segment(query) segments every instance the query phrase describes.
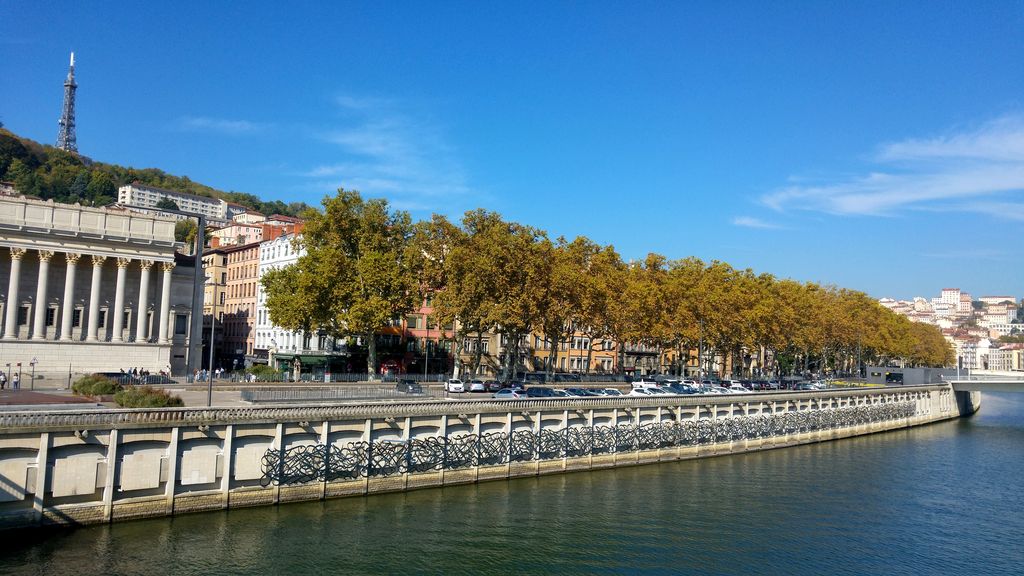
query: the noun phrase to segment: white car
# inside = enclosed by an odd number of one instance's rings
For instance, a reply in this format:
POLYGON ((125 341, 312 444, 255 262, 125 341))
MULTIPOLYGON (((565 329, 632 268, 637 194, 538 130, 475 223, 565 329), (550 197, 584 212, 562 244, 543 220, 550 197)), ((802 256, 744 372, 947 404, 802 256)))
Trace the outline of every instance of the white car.
POLYGON ((613 397, 613 396, 617 397, 618 396, 623 396, 622 392, 615 388, 605 388, 604 390, 605 396, 613 397))
POLYGON ((647 397, 657 395, 649 388, 642 387, 638 387, 631 390, 628 395, 631 396, 642 396, 647 397))
POLYGON ((507 389, 502 389, 492 395, 493 399, 506 400, 522 399, 527 397, 524 390, 520 389, 513 389, 509 388, 507 389))
POLYGON ((751 391, 747 389, 740 384, 736 383, 729 386, 728 389, 730 393, 751 393, 751 391))
POLYGON ((463 382, 459 379, 453 379, 448 380, 445 384, 445 392, 452 392, 461 393, 465 391, 465 387, 463 382))
POLYGON ((468 391, 472 393, 473 392, 486 392, 486 385, 484 381, 479 379, 475 379, 468 382, 468 391))

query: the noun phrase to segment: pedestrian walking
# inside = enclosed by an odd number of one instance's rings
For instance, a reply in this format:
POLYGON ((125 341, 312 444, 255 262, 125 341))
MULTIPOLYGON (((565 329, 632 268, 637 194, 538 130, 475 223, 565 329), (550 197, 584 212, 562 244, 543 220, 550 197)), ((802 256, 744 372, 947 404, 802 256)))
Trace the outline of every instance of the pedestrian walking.
POLYGON ((0 371, 0 390, 1 390, 5 389, 7 382, 7 378, 6 374, 2 371, 0 371))

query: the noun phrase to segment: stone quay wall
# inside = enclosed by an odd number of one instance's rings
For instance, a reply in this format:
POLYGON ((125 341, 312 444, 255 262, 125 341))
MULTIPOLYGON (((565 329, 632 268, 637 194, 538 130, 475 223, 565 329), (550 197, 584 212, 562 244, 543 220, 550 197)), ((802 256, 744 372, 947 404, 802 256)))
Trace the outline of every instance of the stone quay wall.
POLYGON ((977 408, 979 400, 963 403, 949 386, 933 386, 788 392, 758 394, 487 401, 429 401, 413 403, 190 409, 135 409, 0 413, 0 528, 17 528, 53 524, 89 524, 200 511, 359 495, 537 475, 716 456, 838 439, 952 419, 977 408))

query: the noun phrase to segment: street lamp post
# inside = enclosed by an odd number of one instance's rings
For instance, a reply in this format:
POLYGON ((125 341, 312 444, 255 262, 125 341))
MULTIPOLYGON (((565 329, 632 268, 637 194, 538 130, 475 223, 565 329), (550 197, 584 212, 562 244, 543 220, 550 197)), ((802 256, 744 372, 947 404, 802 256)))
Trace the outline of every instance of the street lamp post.
POLYGON ((214 371, 214 352, 215 330, 217 299, 217 288, 220 284, 211 276, 206 277, 212 291, 212 298, 211 321, 209 341, 210 350, 209 351, 209 362, 207 378, 208 385, 207 404, 208 407, 212 406, 212 378, 214 371))
POLYGON ((30 363, 31 371, 30 390, 34 390, 35 369, 37 362, 37 358, 33 357, 30 363))
POLYGON ((425 315, 426 332, 426 336, 424 344, 425 357, 424 368, 424 381, 427 381, 428 375, 429 359, 430 331, 429 318, 429 314, 425 315))

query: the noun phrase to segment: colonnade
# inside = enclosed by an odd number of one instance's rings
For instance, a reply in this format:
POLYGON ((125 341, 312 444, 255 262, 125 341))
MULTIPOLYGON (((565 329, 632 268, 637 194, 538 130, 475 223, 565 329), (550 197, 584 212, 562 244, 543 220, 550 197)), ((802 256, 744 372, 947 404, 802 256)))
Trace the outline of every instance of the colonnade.
MULTIPOLYGON (((117 272, 113 307, 108 309, 108 321, 113 327, 110 341, 114 343, 123 342, 125 292, 127 271, 133 264, 140 267, 140 276, 136 314, 135 342, 151 342, 150 334, 147 329, 151 268, 157 263, 153 260, 116 257, 117 272)), ((50 262, 56 253, 48 250, 35 250, 39 263, 30 339, 42 341, 55 338, 47 336, 47 308, 46 303, 50 262)), ((11 263, 5 310, 3 340, 18 340, 19 289, 21 282, 21 263, 28 251, 24 248, 10 247, 11 263)), ((84 255, 74 252, 65 252, 66 272, 59 322, 59 341, 73 341, 75 283, 79 264, 84 255)), ((102 284, 102 271, 108 256, 90 255, 91 279, 88 308, 85 312, 87 321, 86 342, 106 341, 99 336, 99 321, 102 284)), ((157 343, 168 344, 173 337, 173 324, 170 320, 171 281, 174 262, 160 262, 162 281, 157 343)), ((52 323, 56 329, 56 320, 52 323)))

